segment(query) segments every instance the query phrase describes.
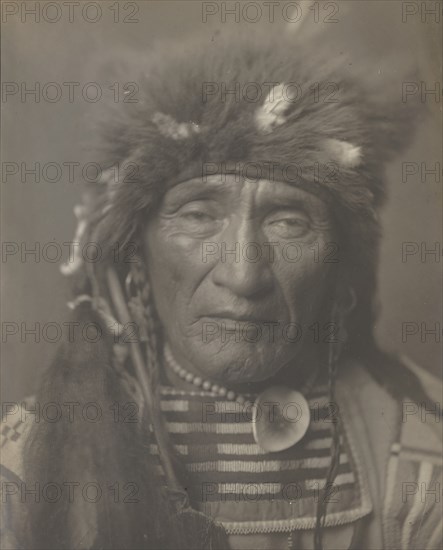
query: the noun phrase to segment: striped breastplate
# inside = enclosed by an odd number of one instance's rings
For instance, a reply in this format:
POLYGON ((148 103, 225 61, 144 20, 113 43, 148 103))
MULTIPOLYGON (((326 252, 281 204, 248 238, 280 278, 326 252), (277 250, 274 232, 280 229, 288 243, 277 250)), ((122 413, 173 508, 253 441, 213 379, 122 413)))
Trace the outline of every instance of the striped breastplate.
MULTIPOLYGON (((250 409, 209 392, 199 391, 181 391, 162 386, 161 395, 161 406, 172 442, 188 473, 188 492, 193 507, 223 524, 228 534, 287 532, 297 529, 309 529, 314 528, 318 498, 325 498, 322 490, 325 485, 327 470, 331 460, 331 423, 335 415, 331 416, 325 387, 315 389, 308 400, 311 412, 311 422, 305 437, 291 449, 274 453, 266 453, 254 441, 250 409)), ((367 489, 349 434, 345 428, 341 413, 340 462, 337 475, 328 496, 328 506, 325 526, 340 525, 359 519, 371 511, 370 504, 363 497, 367 489)), ((158 450, 155 443, 150 445, 150 453, 157 456, 158 450)))

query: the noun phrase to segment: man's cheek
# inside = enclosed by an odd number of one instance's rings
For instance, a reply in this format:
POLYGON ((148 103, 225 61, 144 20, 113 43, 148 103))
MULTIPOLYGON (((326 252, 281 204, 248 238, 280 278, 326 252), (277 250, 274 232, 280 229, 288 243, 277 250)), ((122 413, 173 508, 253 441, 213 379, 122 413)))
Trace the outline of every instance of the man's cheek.
POLYGON ((321 275, 324 268, 318 264, 301 259, 297 262, 285 260, 283 257, 280 257, 273 267, 274 275, 279 282, 280 286, 287 291, 293 294, 300 290, 304 290, 311 287, 314 281, 316 282, 322 278, 321 275))
POLYGON ((293 270, 280 274, 279 283, 285 296, 285 300, 288 305, 292 321, 304 323, 317 319, 321 308, 324 302, 325 293, 328 287, 328 279, 323 268, 310 269, 309 267, 305 266, 297 271, 293 270))
POLYGON ((178 280, 181 278, 198 277, 200 273, 208 270, 214 262, 215 257, 211 247, 213 243, 207 243, 200 240, 183 235, 176 235, 164 241, 159 252, 165 259, 164 269, 171 273, 178 280))
POLYGON ((185 249, 174 242, 168 241, 161 241, 148 247, 148 268, 152 280, 156 280, 161 291, 172 292, 174 287, 179 287, 183 282, 190 278, 195 267, 199 265, 196 247, 192 250, 185 249))

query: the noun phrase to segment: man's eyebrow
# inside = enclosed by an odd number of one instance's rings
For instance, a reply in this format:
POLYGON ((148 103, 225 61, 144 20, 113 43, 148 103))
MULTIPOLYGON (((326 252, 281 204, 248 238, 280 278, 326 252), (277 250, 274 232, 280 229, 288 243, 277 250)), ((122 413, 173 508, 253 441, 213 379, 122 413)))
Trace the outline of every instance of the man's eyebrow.
MULTIPOLYGON (((238 182, 226 180, 222 177, 205 181, 202 178, 190 180, 183 183, 179 183, 167 192, 164 198, 164 204, 179 204, 187 201, 194 200, 225 197, 228 192, 235 189, 238 182)), ((277 208, 284 208, 313 209, 317 210, 319 206, 311 193, 295 187, 279 183, 275 183, 276 187, 269 193, 265 194, 265 203, 270 206, 274 206, 277 208)))
POLYGON ((306 201, 297 197, 285 196, 279 195, 281 196, 271 197, 269 201, 270 204, 280 209, 295 209, 293 208, 300 209, 306 209, 309 203, 306 201))
POLYGON ((277 184, 276 191, 271 198, 274 203, 285 204, 291 208, 297 207, 307 209, 312 209, 316 210, 320 209, 327 208, 327 203, 315 194, 298 187, 281 184, 277 184))

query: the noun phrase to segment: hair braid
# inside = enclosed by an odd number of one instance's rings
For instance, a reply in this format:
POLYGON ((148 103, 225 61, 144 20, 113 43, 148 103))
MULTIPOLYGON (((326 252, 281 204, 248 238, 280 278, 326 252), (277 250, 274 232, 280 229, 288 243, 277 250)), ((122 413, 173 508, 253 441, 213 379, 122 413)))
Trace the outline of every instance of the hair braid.
MULTIPOLYGON (((160 403, 161 365, 162 349, 161 345, 162 339, 160 324, 153 301, 150 285, 146 275, 146 269, 143 261, 139 257, 132 265, 126 281, 126 291, 129 299, 128 307, 137 325, 137 330, 140 340, 143 345, 146 368, 156 405, 156 410, 161 411, 160 403), (134 288, 131 296, 131 284, 134 288)), ((165 438, 166 448, 162 450, 167 453, 172 462, 178 478, 183 486, 185 479, 185 472, 169 436, 165 438)), ((187 504, 187 497, 184 493, 176 496, 184 500, 183 505, 187 504)), ((165 426, 165 433, 168 433, 165 426)))

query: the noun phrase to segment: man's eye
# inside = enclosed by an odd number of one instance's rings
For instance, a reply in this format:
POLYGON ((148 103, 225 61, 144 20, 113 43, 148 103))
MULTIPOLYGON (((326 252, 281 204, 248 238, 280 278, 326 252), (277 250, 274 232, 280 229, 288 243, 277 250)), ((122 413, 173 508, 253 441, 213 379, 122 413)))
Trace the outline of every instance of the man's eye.
POLYGON ((268 226, 273 233, 275 233, 282 238, 292 238, 301 237, 307 234, 311 228, 309 222, 304 216, 285 216, 283 217, 277 217, 269 221, 268 226))
POLYGON ((205 233, 206 234, 211 233, 217 230, 220 221, 216 208, 208 202, 203 203, 199 202, 190 203, 180 208, 176 214, 176 220, 180 228, 185 232, 197 234, 205 233))
POLYGON ((300 226, 306 226, 307 222, 298 218, 284 218, 280 220, 277 223, 285 224, 291 227, 300 226))
POLYGON ((186 219, 190 221, 197 221, 202 222, 209 221, 213 220, 213 218, 205 212, 196 210, 190 210, 192 211, 182 212, 180 215, 181 217, 186 219))

